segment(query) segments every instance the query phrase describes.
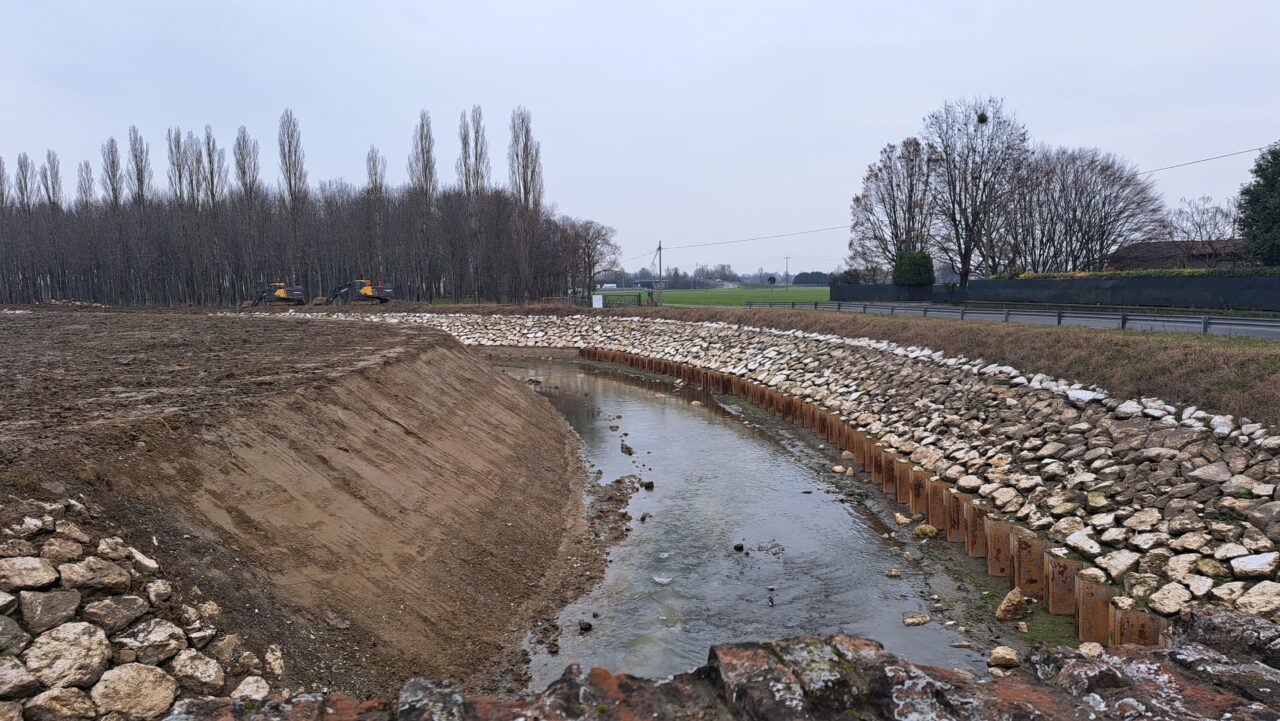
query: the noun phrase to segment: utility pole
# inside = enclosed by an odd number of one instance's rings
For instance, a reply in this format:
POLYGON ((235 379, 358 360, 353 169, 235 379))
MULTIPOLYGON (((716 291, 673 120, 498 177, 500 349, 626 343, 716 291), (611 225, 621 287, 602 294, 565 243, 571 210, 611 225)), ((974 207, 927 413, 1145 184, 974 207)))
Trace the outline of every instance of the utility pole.
POLYGON ((789 272, 789 256, 785 256, 784 283, 788 291, 789 289, 789 283, 790 279, 789 272))
POLYGON ((658 270, 659 270, 657 283, 658 287, 657 294, 657 305, 662 306, 662 287, 664 284, 663 275, 662 244, 660 240, 657 248, 658 262, 658 270))

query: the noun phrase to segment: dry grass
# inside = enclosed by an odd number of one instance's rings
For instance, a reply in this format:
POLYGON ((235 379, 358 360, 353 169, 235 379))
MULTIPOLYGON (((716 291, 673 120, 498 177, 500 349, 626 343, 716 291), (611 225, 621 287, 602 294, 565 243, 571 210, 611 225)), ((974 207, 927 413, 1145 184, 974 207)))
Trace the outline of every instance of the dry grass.
MULTIPOLYGON (((882 339, 1010 365, 1028 373, 1040 372, 1102 387, 1118 397, 1154 396, 1178 405, 1195 404, 1213 413, 1227 413, 1280 427, 1280 342, 1248 338, 1008 324, 992 322, 888 317, 815 311, 676 308, 608 309, 609 314, 668 318, 692 321, 723 321, 748 325, 882 339)), ((563 306, 471 306, 451 312, 572 314, 584 311, 563 306)), ((426 310, 440 312, 442 308, 399 306, 386 311, 426 310)))

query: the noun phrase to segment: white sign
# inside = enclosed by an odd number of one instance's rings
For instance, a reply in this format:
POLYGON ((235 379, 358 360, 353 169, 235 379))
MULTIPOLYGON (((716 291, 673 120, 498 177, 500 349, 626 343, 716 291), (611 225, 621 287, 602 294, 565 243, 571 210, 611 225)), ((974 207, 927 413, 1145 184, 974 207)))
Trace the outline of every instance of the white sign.
POLYGON ((599 309, 605 308, 604 307, 603 295, 599 294, 592 294, 592 307, 599 309))

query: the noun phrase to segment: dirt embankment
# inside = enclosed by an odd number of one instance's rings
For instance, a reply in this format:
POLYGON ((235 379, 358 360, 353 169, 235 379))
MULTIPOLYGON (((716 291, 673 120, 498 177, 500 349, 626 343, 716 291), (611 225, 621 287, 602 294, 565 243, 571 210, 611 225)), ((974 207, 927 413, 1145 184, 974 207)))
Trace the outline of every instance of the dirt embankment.
POLYGON ((560 305, 517 306, 437 306, 395 304, 374 312, 539 313, 564 315, 590 313, 666 318, 689 321, 717 321, 764 327, 881 339, 1009 365, 1028 373, 1041 373, 1099 386, 1120 398, 1157 397, 1180 406, 1195 405, 1215 413, 1244 417, 1273 426, 1280 426, 1280 342, 1260 339, 1062 327, 1048 327, 945 319, 888 317, 824 311, 687 308, 635 308, 592 311, 560 305))
POLYGON ((502 691, 522 685, 521 637, 536 620, 549 618, 603 561, 582 520, 583 469, 574 435, 548 402, 439 332, 347 322, 210 317, 194 313, 37 313, 0 319, 5 337, 28 350, 23 361, 8 358, 0 390, 14 414, 0 429, 6 445, 0 477, 39 494, 85 493, 104 506, 126 537, 158 541, 157 553, 167 569, 224 606, 223 624, 253 639, 282 645, 291 670, 284 683, 367 694, 390 691, 412 673, 459 679, 469 688, 502 691))

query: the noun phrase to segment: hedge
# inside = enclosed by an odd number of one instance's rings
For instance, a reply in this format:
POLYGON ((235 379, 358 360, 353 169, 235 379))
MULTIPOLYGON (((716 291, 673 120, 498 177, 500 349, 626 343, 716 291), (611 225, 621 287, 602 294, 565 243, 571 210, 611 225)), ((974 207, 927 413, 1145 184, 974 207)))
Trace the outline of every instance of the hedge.
POLYGON ((1059 280, 1082 279, 1113 279, 1163 277, 1269 277, 1280 276, 1280 266, 1258 266, 1254 267, 1150 269, 1119 271, 1048 273, 1024 273, 1013 276, 1007 276, 1002 279, 1038 279, 1059 280))

